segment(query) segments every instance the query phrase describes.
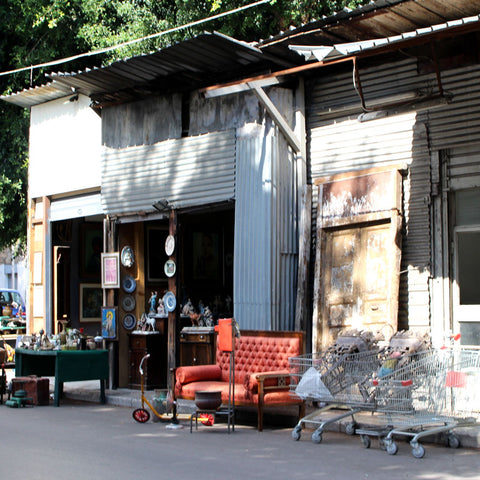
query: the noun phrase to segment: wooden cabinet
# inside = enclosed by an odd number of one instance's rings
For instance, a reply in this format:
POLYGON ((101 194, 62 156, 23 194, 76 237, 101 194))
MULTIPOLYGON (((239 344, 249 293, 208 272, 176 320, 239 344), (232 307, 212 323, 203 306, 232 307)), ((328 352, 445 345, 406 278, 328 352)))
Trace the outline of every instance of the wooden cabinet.
POLYGON ((213 329, 197 327, 199 328, 192 327, 190 328, 184 328, 180 334, 180 366, 210 364, 214 364, 216 361, 215 357, 216 353, 216 334, 213 329))
POLYGON ((145 389, 166 388, 167 384, 167 351, 166 336, 159 332, 134 332, 129 335, 129 383, 128 387, 132 389, 140 389, 140 384, 141 378, 139 370, 140 362, 145 355, 150 354, 150 357, 143 363, 144 379, 144 383, 145 389))

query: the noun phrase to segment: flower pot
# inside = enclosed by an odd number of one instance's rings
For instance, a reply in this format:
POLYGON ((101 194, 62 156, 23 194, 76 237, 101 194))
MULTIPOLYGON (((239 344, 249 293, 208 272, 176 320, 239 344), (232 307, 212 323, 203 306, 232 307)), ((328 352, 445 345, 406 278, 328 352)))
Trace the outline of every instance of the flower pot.
POLYGON ((195 404, 199 410, 215 410, 219 408, 222 403, 221 395, 221 391, 196 391, 195 394, 195 404))

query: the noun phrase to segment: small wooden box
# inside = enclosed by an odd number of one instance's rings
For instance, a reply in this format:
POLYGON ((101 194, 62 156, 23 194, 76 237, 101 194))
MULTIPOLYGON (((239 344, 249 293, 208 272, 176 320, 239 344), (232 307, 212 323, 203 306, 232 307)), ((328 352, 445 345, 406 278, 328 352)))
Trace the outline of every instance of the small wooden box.
POLYGON ((32 376, 12 378, 12 394, 19 390, 25 390, 27 393, 27 397, 33 398, 33 405, 49 405, 49 379, 32 375, 32 376))

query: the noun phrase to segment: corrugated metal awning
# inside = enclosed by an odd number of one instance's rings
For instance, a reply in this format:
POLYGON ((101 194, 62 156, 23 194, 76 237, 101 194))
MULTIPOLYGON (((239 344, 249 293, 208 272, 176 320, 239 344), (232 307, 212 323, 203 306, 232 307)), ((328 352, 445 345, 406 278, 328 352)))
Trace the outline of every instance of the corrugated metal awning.
POLYGON ((328 45, 357 42, 367 39, 384 38, 451 21, 476 15, 480 13, 480 0, 379 0, 353 10, 347 8, 335 14, 310 22, 299 27, 261 41, 257 45, 261 50, 280 56, 291 44, 302 45, 328 45))
POLYGON ((72 94, 72 89, 69 87, 53 81, 47 84, 22 90, 22 91, 8 95, 4 95, 0 96, 0 99, 24 108, 28 108, 32 106, 41 104, 50 101, 65 97, 72 94))
POLYGON ((307 61, 315 60, 324 62, 344 57, 353 56, 369 51, 390 46, 394 47, 403 42, 449 31, 460 27, 471 26, 480 28, 480 15, 469 17, 451 21, 441 24, 431 26, 389 37, 346 43, 330 45, 290 45, 289 48, 304 56, 307 61))
POLYGON ((64 85, 91 97, 93 101, 99 105, 106 105, 134 99, 157 92, 163 93, 187 91, 251 74, 267 73, 273 70, 287 66, 292 66, 303 63, 303 59, 295 59, 295 63, 276 58, 250 44, 214 32, 200 35, 152 53, 122 60, 101 68, 88 69, 82 72, 55 72, 50 74, 51 78, 64 85))

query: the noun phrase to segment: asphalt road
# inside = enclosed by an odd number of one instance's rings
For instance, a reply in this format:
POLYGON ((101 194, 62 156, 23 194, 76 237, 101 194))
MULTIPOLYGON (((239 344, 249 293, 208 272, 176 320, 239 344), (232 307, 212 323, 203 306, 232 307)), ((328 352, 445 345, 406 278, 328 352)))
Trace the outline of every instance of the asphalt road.
POLYGON ((427 444, 425 458, 415 459, 407 442, 400 442, 398 455, 392 456, 381 450, 374 438, 370 449, 363 448, 359 438, 327 431, 320 445, 310 442, 310 432, 304 431, 299 441, 293 441, 290 428, 267 429, 259 434, 254 427, 237 425, 234 433, 228 434, 226 424, 218 423, 211 427, 201 426, 191 434, 188 425, 178 430, 168 429, 165 423, 136 423, 132 418, 130 408, 66 401, 59 407, 49 406, 15 409, 0 405, 0 480, 53 480, 100 479, 104 480, 143 479, 188 479, 192 480, 215 479, 317 479, 334 480, 355 479, 384 480, 407 479, 480 479, 480 451, 462 448, 456 450, 427 444))

